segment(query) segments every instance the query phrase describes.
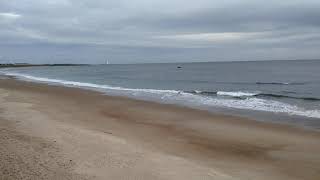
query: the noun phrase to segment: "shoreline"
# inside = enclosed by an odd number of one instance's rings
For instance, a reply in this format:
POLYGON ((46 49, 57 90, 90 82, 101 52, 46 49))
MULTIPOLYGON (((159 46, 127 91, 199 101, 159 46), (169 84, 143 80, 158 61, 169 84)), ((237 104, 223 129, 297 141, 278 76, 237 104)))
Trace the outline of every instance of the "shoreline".
POLYGON ((140 179, 193 179, 197 178, 222 179, 320 179, 320 155, 316 152, 320 152, 320 132, 284 125, 257 121, 239 117, 211 113, 206 111, 193 109, 174 105, 149 102, 122 97, 109 96, 102 93, 78 88, 57 86, 11 79, 0 79, 0 102, 1 135, 7 137, 0 142, 4 144, 0 158, 4 165, 0 167, 0 176, 5 177, 4 171, 12 175, 18 170, 26 177, 49 177, 49 179, 67 179, 67 177, 79 179, 104 179, 108 178, 121 179, 133 176, 140 179), (10 161, 5 158, 14 151, 14 156, 21 157, 10 161), (25 172, 26 168, 40 173, 33 175, 25 172), (38 157, 41 164, 45 163, 45 169, 38 162, 34 162, 34 157, 38 157), (19 166, 20 161, 30 166, 19 166))
POLYGON ((243 121, 247 121, 274 127, 278 127, 290 128, 298 130, 312 131, 320 133, 319 129, 302 126, 295 124, 283 122, 270 121, 263 118, 269 115, 276 116, 283 118, 290 118, 296 116, 296 117, 313 119, 312 118, 299 116, 295 115, 289 115, 283 114, 279 115, 272 112, 267 112, 254 110, 238 109, 234 109, 230 108, 230 112, 225 112, 229 109, 226 107, 217 107, 214 111, 203 108, 199 108, 193 107, 186 105, 181 104, 165 103, 156 101, 134 98, 129 96, 115 95, 111 95, 107 94, 103 91, 88 88, 79 86, 74 86, 70 85, 70 86, 65 85, 56 83, 52 83, 39 81, 39 82, 31 80, 27 80, 19 79, 18 77, 9 75, 0 75, 0 80, 4 80, 15 81, 15 82, 27 85, 40 87, 47 88, 54 87, 52 88, 64 89, 64 88, 76 91, 81 91, 89 93, 97 94, 106 98, 113 98, 125 101, 140 103, 145 104, 146 106, 150 105, 154 105, 158 107, 165 107, 172 108, 180 110, 184 110, 198 112, 203 113, 209 115, 220 117, 225 117, 233 119, 237 119, 243 121), (255 115, 243 115, 250 112, 255 112, 251 114, 257 114, 264 113, 265 115, 260 119, 255 115))
MULTIPOLYGON (((151 99, 140 97, 142 96, 137 97, 126 94, 117 93, 113 92, 106 92, 98 87, 102 85, 92 84, 92 87, 85 83, 73 81, 65 81, 68 83, 63 83, 64 80, 56 79, 49 79, 38 77, 34 77, 22 76, 15 74, 10 75, 6 74, 0 74, 0 77, 6 77, 14 79, 18 81, 35 83, 36 84, 42 84, 50 86, 58 86, 70 88, 74 88, 83 90, 96 92, 101 93, 107 96, 117 97, 122 98, 126 98, 134 100, 153 103, 165 105, 170 105, 179 107, 188 108, 196 110, 207 111, 213 114, 216 114, 228 116, 234 116, 240 118, 248 119, 257 121, 281 125, 297 127, 298 128, 303 128, 309 130, 320 131, 320 123, 319 118, 304 116, 302 115, 290 114, 283 112, 279 112, 267 111, 251 109, 222 106, 211 107, 199 105, 192 105, 189 103, 183 103, 167 101, 163 101, 156 98, 155 99, 151 99), (74 83, 80 83, 75 85, 74 83)), ((165 91, 180 91, 178 90, 162 90, 165 91)))

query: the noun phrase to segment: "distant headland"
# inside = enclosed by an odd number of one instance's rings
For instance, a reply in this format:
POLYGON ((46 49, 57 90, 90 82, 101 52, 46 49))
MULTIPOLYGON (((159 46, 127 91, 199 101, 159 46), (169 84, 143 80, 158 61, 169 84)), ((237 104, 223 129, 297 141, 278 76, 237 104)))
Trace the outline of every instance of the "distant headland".
POLYGON ((37 64, 21 63, 0 63, 0 68, 9 68, 13 67, 11 68, 18 67, 27 67, 42 66, 87 66, 90 64, 37 64))

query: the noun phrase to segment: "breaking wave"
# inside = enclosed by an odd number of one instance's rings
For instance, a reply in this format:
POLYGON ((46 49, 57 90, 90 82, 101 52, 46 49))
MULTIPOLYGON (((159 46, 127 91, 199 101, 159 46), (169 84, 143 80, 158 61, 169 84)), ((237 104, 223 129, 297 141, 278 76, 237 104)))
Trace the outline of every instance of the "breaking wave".
POLYGON ((256 84, 261 85, 303 85, 306 83, 291 82, 256 82, 256 84))
POLYGON ((211 91, 213 92, 207 91, 200 91, 196 90, 194 91, 187 91, 187 92, 195 94, 209 95, 226 96, 239 98, 242 97, 265 97, 282 98, 286 98, 297 99, 315 101, 320 101, 320 98, 312 97, 308 97, 292 96, 280 94, 266 93, 257 92, 253 92, 231 91, 211 91))
MULTIPOLYGON (((117 87, 106 85, 83 82, 71 81, 32 76, 18 73, 4 72, 5 75, 17 77, 26 80, 55 84, 60 84, 60 85, 77 87, 93 89, 102 91, 106 93, 115 93, 140 99, 148 99, 163 102, 163 103, 180 104, 196 107, 223 107, 241 109, 280 113, 285 113, 291 115, 296 115, 314 118, 320 118, 320 110, 309 110, 293 105, 271 99, 263 99, 259 97, 265 96, 279 98, 283 97, 286 98, 292 98, 291 96, 287 96, 272 94, 265 94, 257 92, 227 91, 219 91, 215 92, 205 91, 191 91, 187 92, 176 90, 143 89, 117 87), (226 97, 232 97, 230 98, 217 98, 217 96, 226 97)), ((316 98, 302 98, 306 100, 320 100, 316 98)))
POLYGON ((235 92, 219 91, 218 90, 217 95, 224 96, 240 97, 246 97, 255 96, 259 94, 260 93, 248 92, 243 92, 239 91, 235 92))

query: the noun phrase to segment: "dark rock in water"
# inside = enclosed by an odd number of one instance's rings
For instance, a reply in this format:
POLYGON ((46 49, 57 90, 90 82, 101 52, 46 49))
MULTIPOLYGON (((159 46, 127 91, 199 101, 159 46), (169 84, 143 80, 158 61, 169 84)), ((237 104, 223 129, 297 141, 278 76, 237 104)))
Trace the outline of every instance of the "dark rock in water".
POLYGON ((183 68, 181 66, 177 66, 178 69, 183 68))

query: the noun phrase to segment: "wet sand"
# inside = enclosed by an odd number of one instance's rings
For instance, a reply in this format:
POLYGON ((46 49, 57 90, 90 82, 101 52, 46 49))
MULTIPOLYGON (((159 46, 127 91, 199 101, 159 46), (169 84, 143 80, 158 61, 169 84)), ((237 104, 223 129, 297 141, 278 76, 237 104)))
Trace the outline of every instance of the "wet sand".
POLYGON ((157 179, 209 179, 278 180, 299 180, 303 179, 314 180, 320 179, 320 132, 282 125, 260 122, 244 118, 214 114, 204 111, 170 105, 166 105, 130 99, 122 97, 111 97, 93 91, 19 81, 1 77, 0 85, 0 179, 140 179, 144 180, 157 179))

